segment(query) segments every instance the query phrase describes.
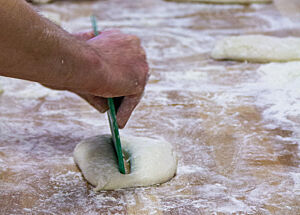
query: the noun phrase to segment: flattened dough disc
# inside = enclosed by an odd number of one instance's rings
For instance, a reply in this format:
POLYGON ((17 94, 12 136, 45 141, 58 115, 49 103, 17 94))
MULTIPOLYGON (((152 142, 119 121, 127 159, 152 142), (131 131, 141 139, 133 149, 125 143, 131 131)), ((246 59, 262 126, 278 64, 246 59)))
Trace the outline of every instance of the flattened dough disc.
POLYGON ((76 146, 74 152, 74 159, 87 181, 96 187, 94 191, 105 190, 110 190, 129 187, 148 186, 163 183, 171 179, 176 174, 177 164, 177 160, 175 152, 171 144, 165 141, 148 138, 134 137, 125 137, 121 138, 123 150, 130 155, 131 170, 130 174, 121 174, 118 169, 115 152, 111 143, 111 135, 102 135, 90 138, 83 141, 76 146))
POLYGON ((278 62, 293 61, 300 60, 300 38, 292 37, 281 38, 277 37, 260 35, 246 35, 244 36, 234 36, 223 39, 217 42, 211 54, 212 58, 220 60, 224 59, 225 60, 252 61, 253 62, 278 62))

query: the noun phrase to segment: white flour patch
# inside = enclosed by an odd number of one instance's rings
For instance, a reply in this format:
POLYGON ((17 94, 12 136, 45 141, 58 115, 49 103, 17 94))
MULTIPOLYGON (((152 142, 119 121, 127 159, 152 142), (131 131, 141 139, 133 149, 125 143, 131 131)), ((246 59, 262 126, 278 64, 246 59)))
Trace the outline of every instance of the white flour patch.
POLYGON ((191 165, 189 166, 178 166, 177 173, 178 175, 182 175, 194 173, 199 172, 197 173, 201 172, 204 172, 204 170, 201 166, 191 165))
POLYGON ((33 100, 42 99, 48 97, 53 97, 57 98, 58 96, 62 94, 60 91, 51 90, 51 89, 44 87, 41 85, 35 82, 26 81, 22 80, 15 79, 3 77, 0 77, 0 81, 5 89, 5 95, 7 96, 14 97, 20 99, 24 99, 33 100), (21 88, 22 90, 19 89, 21 88))
POLYGON ((294 191, 296 195, 300 195, 300 173, 291 173, 291 176, 294 182, 294 191))
POLYGON ((258 71, 261 76, 257 86, 259 86, 261 93, 257 94, 258 101, 258 105, 262 104, 267 107, 263 113, 265 118, 272 121, 276 120, 282 124, 289 126, 299 126, 300 110, 300 62, 289 62, 287 63, 273 63, 264 65, 259 68, 258 71))

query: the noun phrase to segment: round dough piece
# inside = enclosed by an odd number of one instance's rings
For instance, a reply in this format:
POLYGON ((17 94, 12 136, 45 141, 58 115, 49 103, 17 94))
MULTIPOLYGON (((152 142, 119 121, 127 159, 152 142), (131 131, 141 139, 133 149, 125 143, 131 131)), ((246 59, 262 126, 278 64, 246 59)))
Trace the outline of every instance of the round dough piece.
POLYGON ((241 36, 234 36, 223 39, 217 42, 211 54, 212 58, 220 60, 222 59, 243 61, 260 62, 276 62, 291 61, 300 60, 300 38, 292 37, 281 38, 272 36, 256 35, 245 35, 241 36))
POLYGON ((95 186, 95 191, 104 190, 112 190, 122 188, 131 187, 146 186, 163 183, 171 179, 176 174, 177 164, 177 159, 176 154, 171 144, 165 141, 148 138, 136 137, 122 137, 121 139, 123 151, 128 154, 130 158, 131 170, 129 174, 121 174, 118 169, 117 160, 111 140, 111 135, 100 135, 84 140, 75 147, 74 154, 74 159, 88 182, 95 186))

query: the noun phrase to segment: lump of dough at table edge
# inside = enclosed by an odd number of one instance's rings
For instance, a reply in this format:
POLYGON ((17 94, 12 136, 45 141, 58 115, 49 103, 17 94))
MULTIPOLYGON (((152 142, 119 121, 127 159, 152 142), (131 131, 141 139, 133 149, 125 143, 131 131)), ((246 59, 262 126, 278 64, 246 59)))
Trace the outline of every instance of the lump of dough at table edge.
POLYGON ((222 59, 243 61, 262 62, 276 62, 291 61, 300 60, 300 38, 292 37, 281 38, 272 36, 256 35, 245 35, 241 36, 234 36, 225 38, 217 42, 211 54, 212 58, 220 60, 222 59))
POLYGON ((121 137, 123 151, 129 152, 131 165, 131 173, 125 175, 120 173, 118 169, 116 157, 111 141, 111 135, 100 135, 84 140, 75 147, 74 154, 74 159, 87 181, 96 187, 94 191, 105 190, 110 190, 129 187, 148 186, 163 183, 171 179, 176 174, 177 164, 177 159, 176 154, 171 144, 165 141, 148 138, 136 137, 121 137))

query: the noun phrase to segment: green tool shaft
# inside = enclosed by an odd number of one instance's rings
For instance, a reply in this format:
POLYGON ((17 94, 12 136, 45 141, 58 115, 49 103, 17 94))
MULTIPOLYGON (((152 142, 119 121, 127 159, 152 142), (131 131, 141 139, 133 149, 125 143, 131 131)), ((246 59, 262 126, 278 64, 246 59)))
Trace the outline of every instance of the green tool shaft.
MULTIPOLYGON (((116 111, 113 98, 108 98, 108 104, 109 108, 108 113, 109 122, 112 135, 112 138, 115 150, 117 155, 118 161, 119 170, 122 174, 126 174, 122 150, 121 143, 120 139, 118 126, 116 118, 116 111)), ((94 34, 95 36, 99 35, 99 33, 97 27, 97 23, 96 18, 95 16, 91 16, 91 20, 93 28, 94 34)))

